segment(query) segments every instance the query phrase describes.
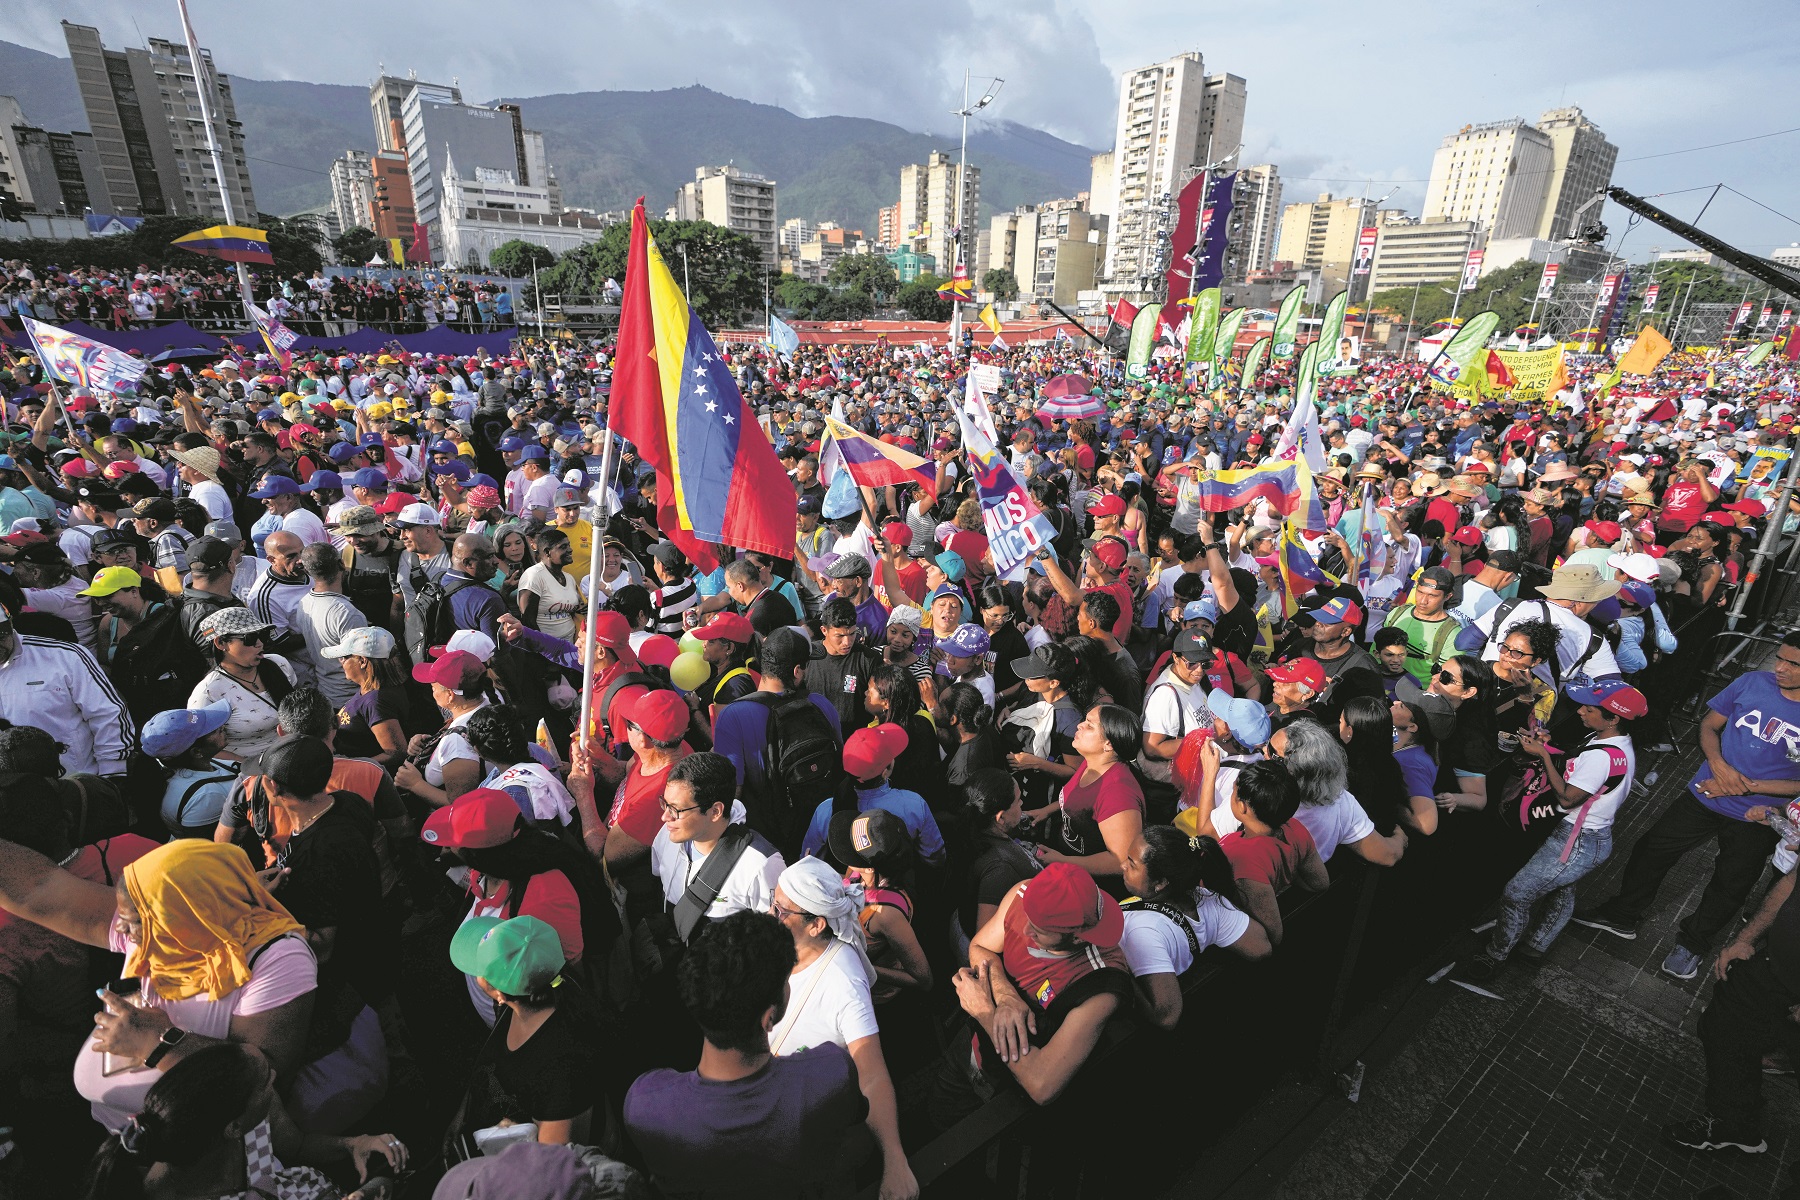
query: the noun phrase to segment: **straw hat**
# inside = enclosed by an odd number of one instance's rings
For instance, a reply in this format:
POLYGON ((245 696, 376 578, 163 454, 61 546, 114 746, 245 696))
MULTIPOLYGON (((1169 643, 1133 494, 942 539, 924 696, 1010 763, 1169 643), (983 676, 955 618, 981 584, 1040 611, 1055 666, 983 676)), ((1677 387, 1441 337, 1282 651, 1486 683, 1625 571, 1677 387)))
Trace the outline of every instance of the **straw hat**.
POLYGON ((1438 473, 1427 471, 1418 476, 1413 482, 1413 490, 1416 494, 1424 496, 1437 496, 1445 494, 1448 490, 1438 473))

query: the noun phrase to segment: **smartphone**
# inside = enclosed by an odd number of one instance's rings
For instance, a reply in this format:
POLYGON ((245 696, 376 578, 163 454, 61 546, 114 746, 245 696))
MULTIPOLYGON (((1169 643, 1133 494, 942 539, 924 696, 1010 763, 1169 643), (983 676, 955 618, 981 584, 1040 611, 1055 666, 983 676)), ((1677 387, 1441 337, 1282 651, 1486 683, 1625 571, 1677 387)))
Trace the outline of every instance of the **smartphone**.
MULTIPOLYGON (((139 977, 129 977, 108 982, 102 990, 134 1004, 141 991, 142 981, 139 977)), ((102 1076, 107 1077, 134 1069, 140 1065, 134 1061, 114 1056, 106 1052, 102 1052, 102 1076)))

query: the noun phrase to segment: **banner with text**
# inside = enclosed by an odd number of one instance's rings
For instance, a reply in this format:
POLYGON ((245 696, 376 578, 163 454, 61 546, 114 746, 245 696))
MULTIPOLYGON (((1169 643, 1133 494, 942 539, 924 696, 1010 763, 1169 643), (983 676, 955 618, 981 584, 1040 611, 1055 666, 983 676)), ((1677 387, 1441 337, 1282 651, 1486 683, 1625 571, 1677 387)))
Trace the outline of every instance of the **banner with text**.
POLYGON ((1545 397, 1562 353, 1560 346, 1538 351, 1519 351, 1499 350, 1495 352, 1515 379, 1510 391, 1514 399, 1541 399, 1545 397))
POLYGON ((1359 232, 1359 236, 1353 260, 1353 276, 1368 275, 1371 268, 1378 232, 1376 227, 1363 227, 1359 232))
POLYGON ((1560 272, 1560 264, 1550 263, 1544 267, 1536 293, 1536 299, 1541 301, 1550 299, 1553 295, 1556 280, 1560 272))
POLYGON ((1040 548, 1050 545, 1057 530, 1035 505, 1023 484, 992 441, 971 423, 966 411, 959 414, 965 447, 968 451, 982 509, 985 530, 997 575, 1006 580, 1022 579, 1032 558, 1040 548))

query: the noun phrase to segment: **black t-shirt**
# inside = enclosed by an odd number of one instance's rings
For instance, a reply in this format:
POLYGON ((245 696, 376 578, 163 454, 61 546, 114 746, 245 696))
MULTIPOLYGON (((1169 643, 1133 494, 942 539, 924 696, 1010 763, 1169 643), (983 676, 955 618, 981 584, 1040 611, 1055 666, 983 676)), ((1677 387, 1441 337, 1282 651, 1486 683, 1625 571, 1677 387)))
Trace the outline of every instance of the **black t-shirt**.
POLYGON ((763 592, 751 603, 746 614, 750 620, 754 631, 761 636, 767 636, 779 628, 798 624, 800 619, 786 598, 771 589, 763 592))
POLYGON ((341 757, 376 759, 385 753, 373 731, 374 727, 390 720, 399 722, 403 735, 413 732, 410 728, 410 703, 402 687, 386 687, 353 696, 337 714, 338 728, 334 743, 334 752, 341 757))
POLYGON ((1009 619, 997 633, 991 634, 990 652, 996 657, 993 668, 994 687, 997 695, 1008 691, 1021 681, 1010 664, 1016 659, 1027 657, 1031 651, 1016 624, 1009 619))
POLYGON ((982 830, 968 871, 968 881, 959 911, 964 932, 971 937, 976 932, 975 924, 979 904, 999 905, 1011 888, 1035 875, 1038 868, 1033 858, 1017 843, 993 830, 982 830))
POLYGON ((276 898, 308 930, 337 929, 335 944, 329 961, 321 969, 322 979, 335 976, 354 985, 366 1001, 381 998, 391 985, 390 965, 398 946, 381 907, 380 868, 374 848, 376 825, 370 804, 351 792, 335 792, 333 805, 310 825, 288 839, 284 862, 291 872, 276 891, 276 898))
POLYGON ((509 1006, 501 1006, 495 1027, 478 1054, 470 1084, 469 1105, 461 1125, 465 1131, 489 1127, 506 1118, 516 1122, 571 1120, 592 1108, 600 1092, 601 1078, 598 1048, 566 1007, 558 1007, 528 1040, 515 1051, 507 1048, 507 1033, 514 1014, 509 1006))

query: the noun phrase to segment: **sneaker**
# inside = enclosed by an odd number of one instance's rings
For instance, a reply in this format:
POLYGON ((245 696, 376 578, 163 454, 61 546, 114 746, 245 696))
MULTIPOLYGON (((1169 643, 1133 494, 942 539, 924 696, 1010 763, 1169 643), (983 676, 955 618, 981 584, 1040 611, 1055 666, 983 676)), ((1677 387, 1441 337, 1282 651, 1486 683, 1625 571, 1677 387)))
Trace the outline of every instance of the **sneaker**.
POLYGON ((1779 1051, 1775 1051, 1765 1054, 1762 1063, 1762 1070, 1765 1075, 1778 1076, 1791 1076, 1796 1074, 1795 1067, 1785 1054, 1779 1051))
POLYGON ((1549 952, 1535 949, 1527 944, 1520 944, 1515 952, 1521 959, 1532 962, 1540 962, 1547 958, 1549 952))
POLYGON ((1707 1117, 1685 1123, 1665 1125, 1661 1131, 1665 1141, 1684 1149, 1707 1151, 1733 1149, 1749 1154, 1763 1153, 1767 1148, 1767 1142, 1762 1137, 1724 1128, 1716 1118, 1707 1117))
POLYGON ((1611 916, 1605 909, 1596 909, 1585 912, 1577 911, 1572 918, 1575 924, 1602 931, 1625 940, 1636 940, 1638 933, 1636 922, 1621 920, 1611 916))
POLYGON ((1702 963, 1701 957, 1685 947, 1678 944, 1667 956, 1660 967, 1663 972, 1682 980, 1691 980, 1697 977, 1702 963))
POLYGON ((1504 964, 1504 960, 1494 958, 1486 950, 1477 953, 1467 960, 1458 964, 1454 973, 1454 977, 1474 982, 1483 983, 1492 979, 1500 970, 1504 964))
POLYGON ((1666 741, 1662 741, 1654 744, 1648 748, 1650 753, 1664 754, 1673 753, 1675 748, 1672 744, 1666 741))

